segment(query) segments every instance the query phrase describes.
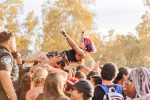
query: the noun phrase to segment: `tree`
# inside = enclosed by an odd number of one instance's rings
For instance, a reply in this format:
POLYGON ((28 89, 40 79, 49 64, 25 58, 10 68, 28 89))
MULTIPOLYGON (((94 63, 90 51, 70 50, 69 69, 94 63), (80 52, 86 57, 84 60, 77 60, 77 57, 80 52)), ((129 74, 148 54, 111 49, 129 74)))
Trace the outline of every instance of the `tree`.
POLYGON ((18 25, 19 27, 18 20, 17 16, 21 13, 23 5, 22 1, 20 0, 3 0, 5 1, 1 3, 0 6, 0 24, 1 30, 7 30, 13 32, 18 32, 19 30, 18 25))
MULTIPOLYGON (((64 50, 67 48, 69 48, 69 45, 63 45, 67 43, 64 39, 60 33, 61 29, 64 28, 69 35, 77 42, 79 42, 81 34, 82 31, 87 30, 92 30, 93 18, 93 14, 90 12, 83 6, 85 2, 85 0, 58 0, 60 1, 55 1, 53 6, 52 7, 44 8, 44 7, 48 7, 45 5, 43 7, 43 12, 44 17, 43 18, 44 30, 44 34, 43 49, 44 51, 55 50, 64 50)), ((47 5, 49 5, 50 2, 46 2, 47 5)))
POLYGON ((16 38, 17 44, 17 48, 19 51, 20 52, 26 54, 28 53, 28 48, 29 42, 27 38, 22 35, 17 35, 16 38))
POLYGON ((150 1, 148 0, 144 0, 145 5, 149 7, 150 9, 150 1))
MULTIPOLYGON (((150 56, 150 47, 149 42, 150 44, 150 14, 147 12, 141 17, 142 21, 139 25, 138 24, 136 28, 138 33, 141 44, 141 45, 143 48, 143 56, 142 56, 144 59, 144 56, 150 56)), ((146 63, 145 61, 145 65, 148 66, 150 66, 150 63, 146 63)))
POLYGON ((148 37, 150 36, 150 14, 147 12, 141 17, 142 21, 137 27, 138 28, 136 28, 139 34, 140 39, 141 38, 145 36, 148 37))
POLYGON ((19 23, 18 15, 22 13, 20 12, 23 12, 23 4, 22 0, 5 0, 1 3, 0 4, 0 30, 3 30, 12 32, 16 33, 17 35, 16 37, 17 43, 17 47, 19 51, 23 53, 27 53, 27 50, 28 42, 27 38, 22 35, 18 35, 17 33, 20 33, 20 30, 22 30, 22 28, 18 26, 21 26, 21 23, 19 23))
MULTIPOLYGON (((39 39, 37 40, 38 37, 40 33, 39 30, 41 29, 38 27, 39 23, 37 15, 36 17, 33 11, 31 11, 31 13, 30 11, 26 17, 25 21, 22 26, 25 28, 23 29, 25 33, 24 36, 27 38, 30 45, 28 45, 28 50, 31 51, 29 50, 34 51, 35 51, 35 49, 40 49, 35 46, 39 45, 36 43, 39 43, 39 39)), ((38 51, 40 50, 36 50, 38 51)))
POLYGON ((143 46, 142 48, 141 43, 135 36, 131 35, 127 35, 127 37, 126 35, 122 42, 125 49, 125 51, 124 55, 126 58, 127 64, 125 64, 129 67, 137 67, 143 65, 143 59, 142 61, 143 57, 143 46))

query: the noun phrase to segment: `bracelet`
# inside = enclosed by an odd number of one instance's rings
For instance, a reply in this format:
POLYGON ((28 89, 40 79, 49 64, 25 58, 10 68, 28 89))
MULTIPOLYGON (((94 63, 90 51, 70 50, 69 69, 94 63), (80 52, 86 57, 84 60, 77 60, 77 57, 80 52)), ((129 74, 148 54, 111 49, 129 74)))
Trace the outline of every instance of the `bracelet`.
POLYGON ((65 38, 68 38, 68 36, 65 36, 65 38))
POLYGON ((66 33, 64 36, 65 37, 67 37, 66 33))
POLYGON ((63 33, 63 34, 66 38, 66 33, 64 32, 63 33))
POLYGON ((68 36, 66 33, 65 35, 64 35, 66 39, 68 36))

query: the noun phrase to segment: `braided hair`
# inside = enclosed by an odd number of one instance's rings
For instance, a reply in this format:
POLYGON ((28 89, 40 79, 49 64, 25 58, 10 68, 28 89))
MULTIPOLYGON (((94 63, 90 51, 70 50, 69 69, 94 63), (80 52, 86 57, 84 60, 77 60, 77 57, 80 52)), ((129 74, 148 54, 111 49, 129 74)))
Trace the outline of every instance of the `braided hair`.
POLYGON ((130 78, 132 80, 135 87, 136 93, 136 97, 142 98, 141 97, 143 98, 144 97, 146 98, 143 100, 148 100, 146 96, 150 96, 150 73, 148 69, 141 67, 140 68, 136 68, 132 70, 131 69, 130 78))

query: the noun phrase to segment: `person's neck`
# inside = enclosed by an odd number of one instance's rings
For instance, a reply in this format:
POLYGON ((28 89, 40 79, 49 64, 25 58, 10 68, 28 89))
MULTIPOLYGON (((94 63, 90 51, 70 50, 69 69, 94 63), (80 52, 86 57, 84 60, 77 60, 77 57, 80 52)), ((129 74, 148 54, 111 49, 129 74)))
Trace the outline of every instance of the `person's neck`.
POLYGON ((84 100, 83 97, 82 98, 78 98, 78 100, 84 100))
POLYGON ((122 79, 118 81, 118 85, 119 84, 123 86, 123 80, 122 79))
POLYGON ((39 83, 41 84, 35 84, 35 87, 44 87, 44 83, 39 83))
POLYGON ((71 100, 84 100, 83 97, 79 97, 77 98, 71 98, 71 100))
POLYGON ((44 88, 44 85, 40 85, 36 88, 44 88))
POLYGON ((111 81, 107 80, 102 80, 102 84, 106 85, 110 85, 115 84, 111 81))

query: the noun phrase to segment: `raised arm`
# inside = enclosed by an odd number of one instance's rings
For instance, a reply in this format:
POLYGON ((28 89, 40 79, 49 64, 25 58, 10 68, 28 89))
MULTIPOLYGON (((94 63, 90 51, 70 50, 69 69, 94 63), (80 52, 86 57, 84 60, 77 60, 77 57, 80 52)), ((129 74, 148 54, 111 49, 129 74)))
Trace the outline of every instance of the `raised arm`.
POLYGON ((67 34, 63 31, 61 32, 66 39, 71 48, 75 50, 77 54, 81 56, 85 56, 85 55, 84 51, 80 48, 79 47, 67 34))
POLYGON ((59 72, 59 73, 63 75, 61 76, 63 76, 65 80, 67 80, 68 74, 64 71, 53 67, 48 65, 49 64, 46 64, 42 66, 46 69, 47 69, 48 72, 59 72))
POLYGON ((25 55, 22 59, 24 60, 23 61, 30 63, 34 62, 35 61, 42 63, 45 63, 50 60, 46 57, 46 52, 37 52, 39 53, 30 54, 26 56, 25 55))

